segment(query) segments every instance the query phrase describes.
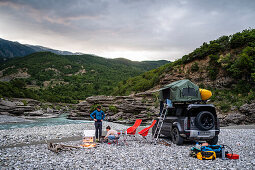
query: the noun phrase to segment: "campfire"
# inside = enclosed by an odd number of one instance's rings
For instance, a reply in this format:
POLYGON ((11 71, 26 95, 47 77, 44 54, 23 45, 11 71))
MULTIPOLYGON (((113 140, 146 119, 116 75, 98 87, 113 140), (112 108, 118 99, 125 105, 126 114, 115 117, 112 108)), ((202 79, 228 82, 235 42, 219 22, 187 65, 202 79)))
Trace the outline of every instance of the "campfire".
POLYGON ((94 131, 89 130, 85 130, 84 133, 83 144, 79 145, 82 147, 87 148, 92 148, 96 147, 96 144, 94 138, 94 131))
POLYGON ((94 143, 89 144, 91 143, 85 143, 79 146, 87 148, 92 148, 96 147, 96 144, 94 143))

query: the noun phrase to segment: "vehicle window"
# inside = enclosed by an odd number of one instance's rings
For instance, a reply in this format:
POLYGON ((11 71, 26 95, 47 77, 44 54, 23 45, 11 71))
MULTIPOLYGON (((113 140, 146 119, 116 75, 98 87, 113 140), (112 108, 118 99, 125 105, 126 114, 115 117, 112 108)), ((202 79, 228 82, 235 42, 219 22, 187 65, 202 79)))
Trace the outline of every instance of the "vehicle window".
POLYGON ((182 93, 183 96, 197 96, 196 90, 193 88, 183 88, 182 93))
POLYGON ((175 109, 171 108, 167 110, 169 111, 168 112, 166 116, 176 116, 175 111, 175 109))
POLYGON ((163 92, 163 98, 165 99, 169 99, 170 97, 170 89, 168 88, 169 89, 164 89, 163 92))

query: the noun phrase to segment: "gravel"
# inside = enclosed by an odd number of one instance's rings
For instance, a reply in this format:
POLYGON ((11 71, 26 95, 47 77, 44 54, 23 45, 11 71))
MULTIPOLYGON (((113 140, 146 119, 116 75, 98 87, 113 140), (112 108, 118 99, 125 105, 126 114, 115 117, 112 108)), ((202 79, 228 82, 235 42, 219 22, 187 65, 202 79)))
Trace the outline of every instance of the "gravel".
MULTIPOLYGON (((191 143, 187 143, 182 146, 177 146, 173 144, 170 146, 166 146, 161 144, 155 145, 149 143, 134 141, 127 141, 127 145, 123 145, 120 141, 120 145, 110 144, 100 144, 97 148, 85 149, 82 148, 63 151, 57 154, 48 150, 46 144, 33 145, 21 147, 4 148, 0 149, 0 169, 84 169, 255 169, 255 161, 254 157, 255 153, 255 129, 222 129, 219 138, 219 144, 224 144, 230 146, 233 150, 233 152, 240 155, 240 160, 222 160, 218 158, 214 161, 204 161, 189 157, 189 149, 194 145, 191 143)), ((82 135, 82 131, 85 129, 93 129, 93 123, 85 123, 87 124, 65 125, 46 127, 37 127, 22 129, 2 130, 0 136, 1 146, 7 146, 12 144, 14 139, 19 142, 23 142, 27 140, 29 142, 39 140, 42 138, 52 139, 60 136, 62 137, 66 137, 74 135, 82 135)), ((126 126, 107 122, 104 122, 104 127, 109 125, 116 129, 126 128, 126 126)), ((82 141, 71 141, 69 142, 63 142, 63 144, 79 146, 82 141)))

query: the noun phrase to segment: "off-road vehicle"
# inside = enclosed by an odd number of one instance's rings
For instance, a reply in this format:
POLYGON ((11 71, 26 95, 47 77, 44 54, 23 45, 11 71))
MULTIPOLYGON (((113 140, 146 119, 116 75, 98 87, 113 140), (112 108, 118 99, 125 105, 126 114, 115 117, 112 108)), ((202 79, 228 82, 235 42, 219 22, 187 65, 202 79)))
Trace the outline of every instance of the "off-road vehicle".
POLYGON ((218 135, 220 131, 219 122, 214 105, 210 104, 206 104, 208 92, 211 93, 210 91, 204 90, 204 92, 196 85, 188 80, 181 80, 172 83, 159 90, 160 108, 160 112, 161 116, 157 120, 161 118, 162 120, 162 114, 166 112, 165 118, 163 121, 161 130, 157 131, 157 123, 152 130, 153 134, 158 132, 160 136, 162 134, 167 137, 171 137, 173 143, 179 145, 183 144, 183 140, 202 141, 206 141, 210 144, 217 144, 218 140, 218 135))

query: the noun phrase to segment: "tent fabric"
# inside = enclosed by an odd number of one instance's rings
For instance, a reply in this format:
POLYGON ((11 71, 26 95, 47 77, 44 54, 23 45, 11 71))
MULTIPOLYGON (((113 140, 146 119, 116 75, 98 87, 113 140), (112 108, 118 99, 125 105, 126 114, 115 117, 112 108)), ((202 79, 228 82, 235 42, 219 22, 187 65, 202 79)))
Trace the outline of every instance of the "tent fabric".
POLYGON ((171 102, 182 102, 197 101, 201 100, 201 96, 199 91, 199 87, 195 84, 190 81, 191 80, 185 79, 183 80, 179 80, 165 86, 158 91, 160 91, 160 95, 159 97, 161 101, 166 101, 164 100, 169 99, 173 101, 171 102))

